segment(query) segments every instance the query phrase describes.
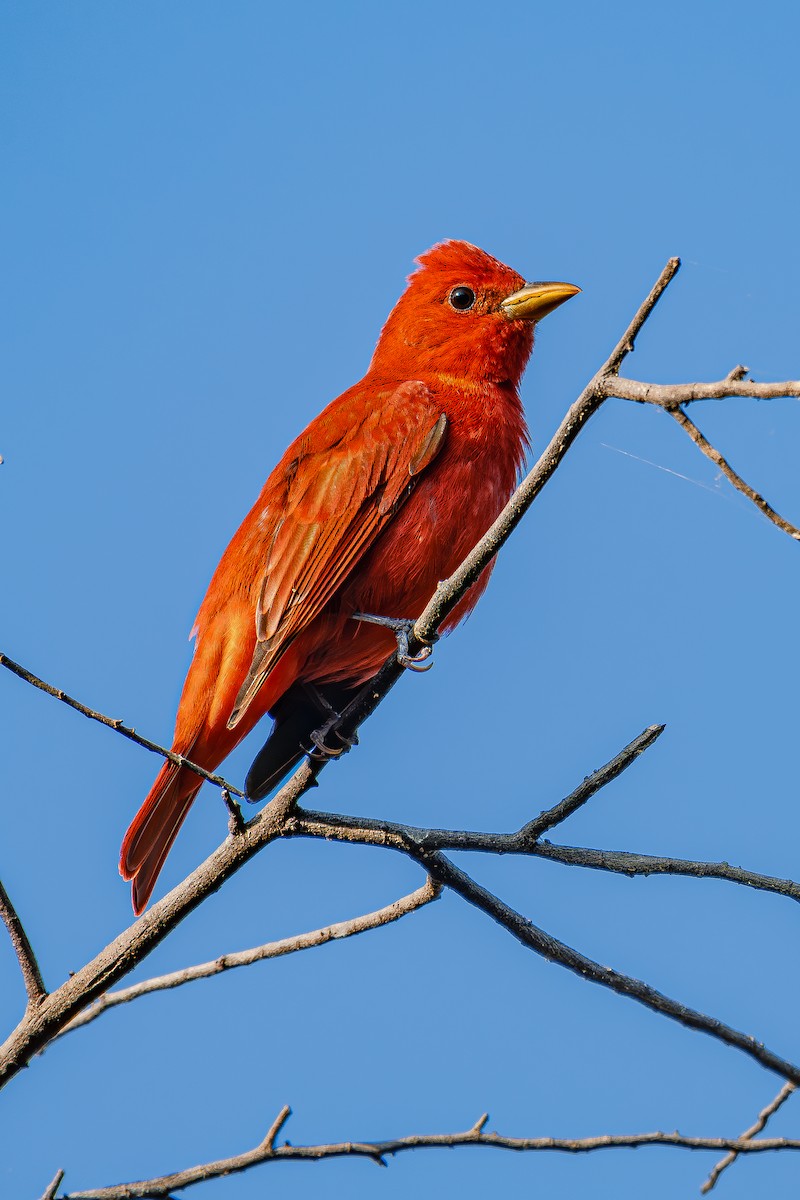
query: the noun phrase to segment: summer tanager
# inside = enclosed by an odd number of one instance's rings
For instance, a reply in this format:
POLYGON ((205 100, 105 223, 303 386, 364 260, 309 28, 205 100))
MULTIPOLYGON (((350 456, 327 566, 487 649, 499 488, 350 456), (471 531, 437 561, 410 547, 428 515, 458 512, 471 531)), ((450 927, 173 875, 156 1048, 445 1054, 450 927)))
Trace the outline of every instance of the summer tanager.
MULTIPOLYGON (((192 629, 197 642, 177 713, 173 751, 212 772, 267 712, 275 718, 275 728, 247 776, 246 792, 253 799, 265 795, 302 756, 328 705, 340 708, 379 669, 392 650, 393 632, 352 618, 357 613, 413 618, 420 614, 439 581, 449 576, 503 508, 514 488, 527 444, 527 430, 517 388, 532 349, 535 322, 580 290, 560 282, 527 284, 517 273, 469 243, 449 240, 426 251, 384 326, 365 378, 323 409, 286 451, 223 555, 192 629)), ((120 873, 132 883, 132 906, 138 915, 147 903, 165 859, 203 780, 190 770, 166 761, 121 844, 120 873)), ((486 585, 489 566, 445 623, 450 629, 473 608, 486 585)))

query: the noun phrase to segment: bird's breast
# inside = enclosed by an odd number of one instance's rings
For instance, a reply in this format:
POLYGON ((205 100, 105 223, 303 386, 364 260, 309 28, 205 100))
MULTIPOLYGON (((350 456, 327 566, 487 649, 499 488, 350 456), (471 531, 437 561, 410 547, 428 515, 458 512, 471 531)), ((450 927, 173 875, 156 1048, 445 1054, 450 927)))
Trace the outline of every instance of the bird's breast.
POLYGON ((441 580, 452 574, 501 511, 514 488, 525 444, 525 429, 520 410, 505 413, 501 404, 485 402, 477 414, 473 407, 463 412, 456 403, 447 405, 448 425, 445 445, 437 459, 419 481, 359 567, 342 596, 345 605, 388 615, 417 616, 441 580))

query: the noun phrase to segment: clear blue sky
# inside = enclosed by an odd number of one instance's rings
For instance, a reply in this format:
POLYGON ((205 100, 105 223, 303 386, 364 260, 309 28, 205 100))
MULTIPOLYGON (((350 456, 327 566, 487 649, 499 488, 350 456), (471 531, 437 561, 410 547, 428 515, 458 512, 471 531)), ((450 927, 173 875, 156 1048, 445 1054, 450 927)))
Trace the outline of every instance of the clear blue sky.
MULTIPOLYGON (((7 0, 0 21, 3 253, 0 648, 92 705, 168 740, 196 609, 219 554, 286 444, 317 410, 364 372, 379 329, 417 253, 446 236, 471 239, 530 277, 574 280, 585 293, 543 324, 523 393, 537 449, 606 354, 670 254, 686 264, 628 364, 629 374, 661 381, 719 377, 742 361, 761 379, 798 377, 798 15, 790 3, 626 4, 461 4, 61 3, 7 0)), ((615 402, 593 421, 506 551, 475 617, 438 649, 433 672, 404 680, 363 733, 361 749, 324 773, 318 806, 436 825, 510 830, 561 796, 650 722, 668 723, 658 747, 554 836, 556 841, 729 861, 780 876, 800 877, 797 780, 797 547, 733 493, 666 415, 615 402)), ((478 913, 449 897, 391 929, 139 1002, 56 1045, 2 1094, 0 1192, 11 1200, 37 1197, 60 1165, 72 1190, 166 1172, 254 1145, 285 1101, 296 1110, 285 1136, 298 1143, 465 1129, 486 1109, 493 1128, 518 1135, 575 1135, 657 1129, 732 1136, 747 1126, 780 1083, 746 1059, 540 961, 478 913)), ((800 915, 789 901, 712 882, 611 877, 541 863, 479 858, 463 864, 536 922, 582 950, 747 1030, 797 1062, 800 915)), ((129 922, 128 890, 115 873, 120 838, 158 766, 154 758, 4 675, 0 680, 0 869, 54 986, 129 922)), ((368 1196, 693 1196, 714 1157, 653 1150, 574 1158, 465 1151, 401 1157, 382 1173, 363 1161, 272 1166, 198 1191, 205 1198, 368 1196)), ((273 846, 182 927, 139 971, 141 977, 367 911, 421 883, 412 864, 374 850, 296 843, 273 846)), ((781 512, 800 520, 798 402, 729 402, 694 413, 704 429, 781 512)), ((163 875, 171 887, 218 843, 225 826, 216 792, 206 788, 163 875)), ((797 1159, 764 1156, 739 1163, 719 1189, 730 1200, 797 1189, 797 1159)), ((16 1022, 24 998, 7 940, 0 937, 0 1026, 16 1022)), ((251 740, 224 767, 240 782, 258 744, 251 740)), ((770 1128, 797 1133, 798 1100, 770 1128)))

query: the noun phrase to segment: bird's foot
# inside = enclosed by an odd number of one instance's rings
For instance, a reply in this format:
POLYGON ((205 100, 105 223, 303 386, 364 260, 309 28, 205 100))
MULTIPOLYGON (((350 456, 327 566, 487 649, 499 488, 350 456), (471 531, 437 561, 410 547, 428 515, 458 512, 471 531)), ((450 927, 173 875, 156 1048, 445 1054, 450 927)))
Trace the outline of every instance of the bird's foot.
POLYGON ((434 665, 432 661, 426 661, 431 658, 433 647, 429 644, 423 645, 420 651, 415 655, 409 654, 409 638, 416 624, 413 620, 387 617, 357 612, 353 614, 353 619, 383 626, 394 632, 397 643, 397 662, 404 668, 418 672, 427 671, 434 665))
POLYGON ((341 719, 340 715, 328 705, 331 716, 319 729, 312 731, 309 736, 312 744, 310 747, 301 747, 311 760, 320 762, 338 758, 358 744, 358 736, 355 732, 348 736, 343 734, 335 728, 336 723, 341 719), (336 737, 342 746, 337 747, 328 745, 326 740, 329 736, 336 737))

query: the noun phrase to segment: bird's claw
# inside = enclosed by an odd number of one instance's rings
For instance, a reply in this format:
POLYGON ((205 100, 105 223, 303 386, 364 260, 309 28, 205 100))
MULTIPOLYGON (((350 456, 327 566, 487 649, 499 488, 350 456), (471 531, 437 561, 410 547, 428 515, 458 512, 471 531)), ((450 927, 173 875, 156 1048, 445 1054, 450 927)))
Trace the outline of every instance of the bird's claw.
MULTIPOLYGON (((348 736, 333 728, 331 723, 311 732, 310 737, 312 743, 310 747, 301 746, 305 754, 314 761, 321 762, 339 758, 350 749, 359 743, 357 733, 348 736), (324 739, 330 734, 334 735, 343 744, 338 748, 329 746, 324 739)), ((338 713, 335 718, 338 720, 338 713)))
POLYGON ((431 658, 433 645, 424 645, 416 655, 409 654, 409 639, 414 629, 415 624, 414 620, 407 619, 386 617, 357 612, 353 615, 353 619, 384 626, 394 633, 397 643, 397 650, 396 657, 398 664, 404 668, 417 672, 423 672, 428 670, 434 665, 433 661, 426 661, 431 658))
MULTIPOLYGON (((411 657, 407 652, 403 652, 401 645, 398 644, 397 658, 398 664, 407 669, 420 673, 431 669, 434 664, 433 661, 425 661, 431 658, 432 654, 432 646, 423 646, 417 655, 411 657)), ((406 648, 408 643, 406 638, 405 640, 406 648)))

